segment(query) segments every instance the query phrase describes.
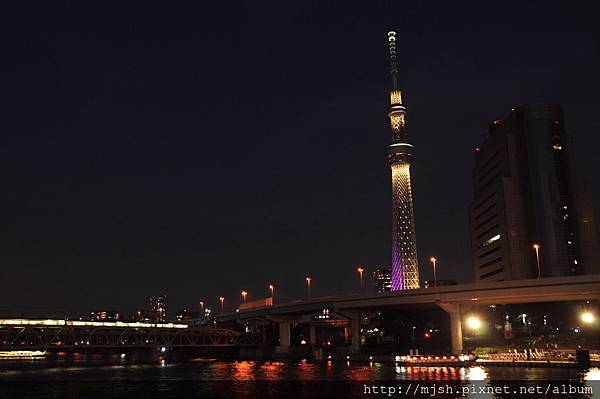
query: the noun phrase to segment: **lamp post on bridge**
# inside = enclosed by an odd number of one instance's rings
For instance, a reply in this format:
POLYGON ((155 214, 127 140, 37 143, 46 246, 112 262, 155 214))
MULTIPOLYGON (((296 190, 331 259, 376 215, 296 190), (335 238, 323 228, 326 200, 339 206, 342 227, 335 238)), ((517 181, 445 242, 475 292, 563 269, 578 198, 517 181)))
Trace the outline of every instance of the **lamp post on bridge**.
POLYGON ((540 260, 539 251, 541 247, 540 245, 536 243, 537 244, 533 244, 533 249, 535 250, 536 256, 537 268, 538 274, 537 279, 541 278, 541 271, 540 260))
POLYGON ((364 268, 358 266, 357 271, 359 273, 360 283, 360 290, 362 293, 363 289, 363 276, 364 268))
POLYGON ((271 293, 271 301, 273 305, 274 302, 274 285, 272 284, 270 284, 268 288, 270 289, 271 293))
POLYGON ((203 317, 204 313, 204 302, 202 301, 199 302, 200 308, 200 317, 203 317))
POLYGON ((306 277, 307 287, 307 298, 310 299, 311 293, 311 282, 312 278, 309 276, 306 277))
POLYGON ((437 258, 435 257, 431 257, 430 260, 432 263, 433 270, 434 282, 434 287, 437 287, 436 267, 437 258))
POLYGON ((247 294, 249 294, 245 291, 242 291, 241 294, 243 298, 243 302, 246 303, 247 301, 247 294))
POLYGON ((219 299, 220 303, 220 313, 222 314, 224 310, 224 297, 221 296, 219 299))

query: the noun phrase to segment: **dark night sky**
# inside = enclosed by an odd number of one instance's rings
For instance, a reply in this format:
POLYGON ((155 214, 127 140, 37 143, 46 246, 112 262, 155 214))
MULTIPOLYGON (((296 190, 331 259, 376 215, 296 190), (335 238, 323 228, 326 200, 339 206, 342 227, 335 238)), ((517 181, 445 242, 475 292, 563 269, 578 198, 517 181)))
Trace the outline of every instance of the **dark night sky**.
POLYGON ((146 305, 148 295, 167 293, 171 310, 225 296, 228 306, 238 302, 241 288, 250 291, 250 299, 267 295, 266 284, 274 282, 280 300, 302 297, 306 273, 313 275, 314 295, 356 291, 356 265, 389 266, 391 216, 390 175, 383 152, 390 135, 386 116, 389 84, 386 32, 395 28, 400 38, 400 81, 408 111, 408 133, 418 152, 412 171, 422 280, 432 275, 426 259, 434 253, 439 259, 439 278, 471 279, 467 216, 471 193, 472 148, 484 141, 489 121, 506 115, 512 106, 545 100, 565 105, 567 127, 576 137, 580 168, 592 185, 596 207, 600 209, 600 139, 599 28, 596 10, 576 7, 577 2, 479 2, 467 6, 460 2, 335 2, 218 2, 116 2, 22 2, 22 8, 3 9, 0 162, 3 185, 0 207, 0 309, 109 308, 127 310, 146 305))

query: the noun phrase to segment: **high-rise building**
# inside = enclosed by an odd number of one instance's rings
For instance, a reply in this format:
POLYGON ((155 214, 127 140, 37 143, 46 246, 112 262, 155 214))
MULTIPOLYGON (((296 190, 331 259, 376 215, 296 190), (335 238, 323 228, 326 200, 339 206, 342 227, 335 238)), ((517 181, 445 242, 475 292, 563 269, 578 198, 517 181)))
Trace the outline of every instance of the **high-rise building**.
POLYGON ((402 102, 402 95, 398 87, 398 74, 396 58, 396 32, 388 32, 388 40, 390 51, 390 60, 392 83, 392 89, 390 93, 390 104, 389 116, 392 133, 392 139, 387 149, 387 157, 392 173, 392 199, 393 203, 392 214, 392 291, 420 288, 418 269, 416 239, 410 172, 410 168, 414 153, 414 146, 408 143, 405 125, 405 119, 406 109, 402 102))
POLYGON ((541 104, 514 108, 506 119, 493 121, 490 125, 488 136, 482 146, 475 149, 475 162, 473 170, 473 182, 474 198, 470 208, 470 220, 473 267, 476 281, 499 281, 541 277, 587 274, 600 272, 598 239, 589 192, 582 179, 576 175, 574 143, 565 126, 562 108, 557 105, 541 104))
POLYGON ((372 272, 373 286, 376 292, 381 293, 387 292, 391 291, 392 283, 391 277, 391 273, 390 269, 379 269, 372 272))
POLYGON ((159 295, 161 296, 151 297, 150 300, 150 317, 152 322, 161 323, 166 321, 167 310, 166 303, 166 295, 159 295))
POLYGON ((120 314, 116 311, 106 310, 103 310, 99 311, 94 311, 90 312, 90 321, 117 321, 121 319, 121 318, 120 314))

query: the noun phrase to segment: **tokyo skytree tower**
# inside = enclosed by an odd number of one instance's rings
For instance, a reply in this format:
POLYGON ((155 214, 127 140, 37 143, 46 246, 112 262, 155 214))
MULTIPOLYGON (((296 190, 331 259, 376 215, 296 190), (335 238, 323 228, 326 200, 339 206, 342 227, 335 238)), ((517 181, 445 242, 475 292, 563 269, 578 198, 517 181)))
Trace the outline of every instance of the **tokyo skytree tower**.
POLYGON ((417 257, 416 238, 410 172, 410 167, 414 153, 414 146, 408 143, 405 125, 405 119, 406 109, 402 103, 402 97, 401 92, 398 88, 397 75, 398 74, 396 56, 396 33, 392 31, 387 34, 390 51, 390 60, 392 83, 392 89, 390 93, 390 108, 389 115, 392 139, 387 149, 387 157, 392 173, 392 199, 393 203, 392 218, 392 291, 420 288, 417 257))

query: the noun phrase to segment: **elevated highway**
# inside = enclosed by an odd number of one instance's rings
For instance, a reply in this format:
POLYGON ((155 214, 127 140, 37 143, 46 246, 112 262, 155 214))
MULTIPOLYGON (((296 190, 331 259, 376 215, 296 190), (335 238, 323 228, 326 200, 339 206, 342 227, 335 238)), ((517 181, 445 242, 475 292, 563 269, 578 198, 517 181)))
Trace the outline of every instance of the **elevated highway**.
POLYGON ((290 345, 285 337, 289 337, 289 325, 286 321, 298 321, 304 315, 316 314, 325 309, 338 313, 348 315, 352 322, 352 346, 355 351, 359 350, 359 328, 360 312, 380 311, 387 309, 396 309, 400 311, 408 306, 421 305, 432 305, 440 307, 450 314, 452 345, 453 353, 462 352, 462 318, 461 307, 468 305, 490 305, 577 301, 600 300, 600 275, 586 275, 550 278, 521 280, 488 283, 466 284, 392 292, 382 294, 348 295, 321 297, 312 299, 293 301, 255 309, 246 309, 215 316, 218 321, 244 320, 263 317, 280 322, 280 335, 284 344, 290 345))

